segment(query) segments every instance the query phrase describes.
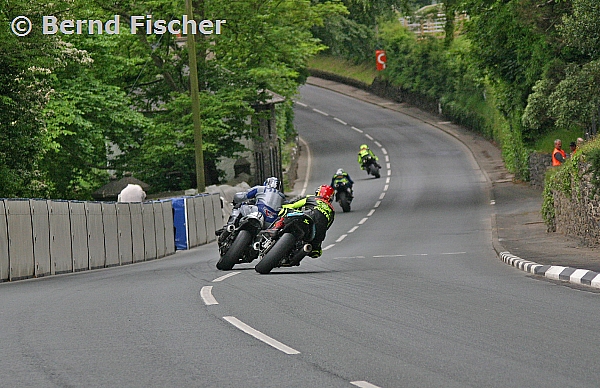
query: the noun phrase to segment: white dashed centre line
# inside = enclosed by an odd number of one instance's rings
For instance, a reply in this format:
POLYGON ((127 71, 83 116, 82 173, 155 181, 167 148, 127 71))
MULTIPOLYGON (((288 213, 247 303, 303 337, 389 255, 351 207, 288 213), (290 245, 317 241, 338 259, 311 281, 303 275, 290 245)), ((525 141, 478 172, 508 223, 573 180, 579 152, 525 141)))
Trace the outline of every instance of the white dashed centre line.
POLYGON ((230 316, 226 316, 222 318, 224 319, 233 325, 237 328, 259 340, 273 347, 278 350, 290 355, 299 354, 300 352, 270 337, 251 327, 234 317, 230 316))
POLYGON ((230 273, 229 273, 213 280, 212 282, 220 282, 226 279, 235 275, 239 274, 241 272, 232 272, 230 273))
POLYGON ((201 297, 206 305, 217 305, 218 303, 211 293, 212 291, 212 286, 204 286, 201 290, 201 297))

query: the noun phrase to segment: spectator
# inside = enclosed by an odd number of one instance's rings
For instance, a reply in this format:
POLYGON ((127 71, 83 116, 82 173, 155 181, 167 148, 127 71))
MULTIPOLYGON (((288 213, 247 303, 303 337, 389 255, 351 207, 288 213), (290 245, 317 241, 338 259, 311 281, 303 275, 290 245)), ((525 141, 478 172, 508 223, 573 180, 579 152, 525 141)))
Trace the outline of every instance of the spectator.
POLYGON ((554 147, 555 147, 552 153, 552 166, 560 166, 566 159, 566 154, 564 150, 562 150, 562 142, 559 138, 554 141, 554 147))
POLYGON ((575 153, 577 149, 577 146, 575 142, 571 142, 569 146, 570 146, 571 155, 575 153))
POLYGON ((129 184, 119 193, 117 201, 120 202, 142 202, 146 199, 146 194, 140 185, 134 184, 129 184))

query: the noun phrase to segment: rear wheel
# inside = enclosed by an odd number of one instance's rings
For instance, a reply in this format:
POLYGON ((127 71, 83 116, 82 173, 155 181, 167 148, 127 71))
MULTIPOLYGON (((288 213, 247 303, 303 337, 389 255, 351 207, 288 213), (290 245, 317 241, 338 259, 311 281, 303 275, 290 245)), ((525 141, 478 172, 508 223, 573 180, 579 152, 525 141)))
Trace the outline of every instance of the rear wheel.
POLYGON ((275 244, 266 254, 256 265, 255 268, 256 272, 263 274, 268 274, 271 270, 277 266, 281 259, 289 255, 290 252, 293 248, 296 242, 296 239, 293 234, 289 233, 284 233, 281 237, 275 244))
POLYGON ((369 171, 371 175, 372 175, 376 178, 380 178, 379 168, 374 164, 371 164, 369 167, 369 171))
POLYGON ((248 247, 252 240, 252 236, 250 232, 246 230, 241 230, 236 237, 230 248, 227 251, 219 260, 216 265, 217 269, 222 270, 231 270, 235 264, 239 263, 245 251, 248 247))
POLYGON ((342 207, 343 212, 349 212, 350 210, 350 203, 348 199, 347 193, 342 191, 343 192, 339 192, 338 197, 339 202, 341 207, 342 207))

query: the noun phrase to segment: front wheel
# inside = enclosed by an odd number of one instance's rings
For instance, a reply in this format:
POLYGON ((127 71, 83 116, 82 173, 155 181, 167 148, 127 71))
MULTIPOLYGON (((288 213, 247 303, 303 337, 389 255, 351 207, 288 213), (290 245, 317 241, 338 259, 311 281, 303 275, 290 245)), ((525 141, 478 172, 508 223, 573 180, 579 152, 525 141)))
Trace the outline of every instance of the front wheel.
POLYGON ((227 251, 219 260, 216 265, 217 269, 222 270, 231 270, 235 264, 239 263, 240 259, 242 258, 245 251, 251 243, 252 239, 252 235, 249 231, 245 230, 241 230, 236 237, 230 248, 227 251))
POLYGON ((275 268, 282 258, 287 257, 292 249, 293 249, 296 242, 296 237, 290 233, 284 233, 281 237, 259 262, 255 265, 255 271, 261 274, 267 274, 274 268, 275 268))

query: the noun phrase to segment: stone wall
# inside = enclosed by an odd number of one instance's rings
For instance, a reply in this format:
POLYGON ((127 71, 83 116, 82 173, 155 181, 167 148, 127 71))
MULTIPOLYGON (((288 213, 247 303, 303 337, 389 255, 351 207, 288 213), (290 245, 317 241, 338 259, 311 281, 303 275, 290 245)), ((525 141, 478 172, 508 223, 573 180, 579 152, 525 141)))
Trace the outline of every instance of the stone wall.
POLYGON ((529 170, 530 184, 536 188, 543 189, 545 180, 545 176, 547 168, 551 166, 551 154, 535 152, 529 155, 529 170))
POLYGON ((600 197, 598 193, 594 193, 594 187, 591 181, 591 174, 586 172, 590 165, 581 165, 582 178, 580 182, 573 182, 572 195, 569 199, 563 192, 553 191, 555 216, 554 222, 557 232, 567 235, 579 238, 587 246, 594 247, 600 245, 600 197))

